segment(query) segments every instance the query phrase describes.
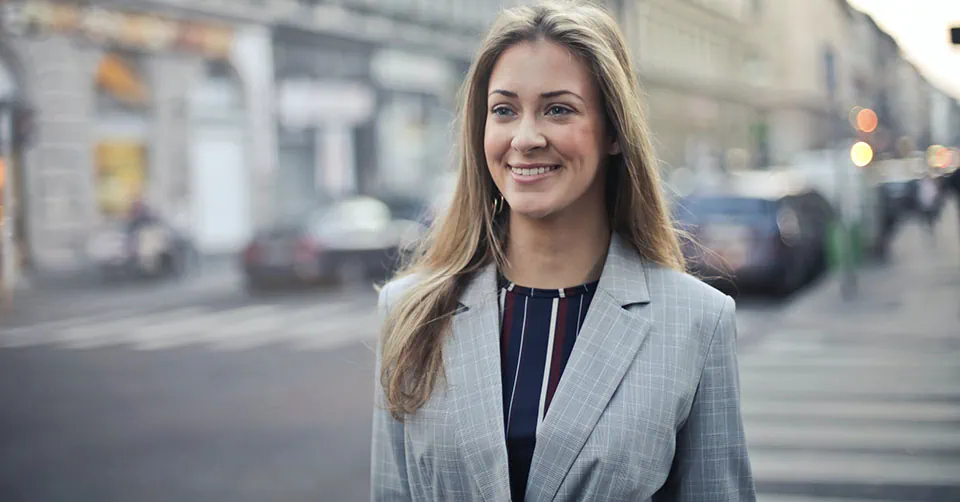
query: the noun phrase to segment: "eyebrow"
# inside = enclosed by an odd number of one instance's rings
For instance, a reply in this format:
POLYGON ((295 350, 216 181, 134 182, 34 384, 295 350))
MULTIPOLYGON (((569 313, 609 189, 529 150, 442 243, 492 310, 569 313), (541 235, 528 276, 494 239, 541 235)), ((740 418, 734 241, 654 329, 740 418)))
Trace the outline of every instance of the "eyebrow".
MULTIPOLYGON (((540 96, 547 99, 564 95, 570 95, 575 97, 582 101, 586 101, 581 96, 569 90, 558 90, 542 93, 540 96)), ((513 99, 518 98, 518 94, 511 91, 500 89, 496 89, 490 92, 490 95, 496 94, 500 94, 513 99)))

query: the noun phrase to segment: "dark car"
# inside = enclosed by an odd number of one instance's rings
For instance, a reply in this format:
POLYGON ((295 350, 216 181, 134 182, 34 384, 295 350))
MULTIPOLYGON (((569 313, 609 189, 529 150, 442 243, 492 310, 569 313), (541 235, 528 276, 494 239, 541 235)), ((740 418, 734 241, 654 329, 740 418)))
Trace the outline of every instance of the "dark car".
POLYGON ((423 226, 418 222, 394 217, 389 208, 383 201, 370 197, 350 197, 323 203, 314 208, 287 218, 271 228, 259 232, 243 251, 242 264, 248 289, 256 291, 275 286, 302 285, 336 282, 343 283, 380 279, 389 274, 397 264, 400 249, 418 238, 423 233, 423 226))
POLYGON ((683 241, 684 254, 693 272, 709 282, 720 283, 729 281, 739 286, 762 287, 780 295, 788 294, 821 271, 826 265, 827 234, 833 213, 828 201, 817 192, 809 189, 772 191, 769 195, 735 190, 693 194, 677 200, 674 209, 674 216, 690 238, 683 241))

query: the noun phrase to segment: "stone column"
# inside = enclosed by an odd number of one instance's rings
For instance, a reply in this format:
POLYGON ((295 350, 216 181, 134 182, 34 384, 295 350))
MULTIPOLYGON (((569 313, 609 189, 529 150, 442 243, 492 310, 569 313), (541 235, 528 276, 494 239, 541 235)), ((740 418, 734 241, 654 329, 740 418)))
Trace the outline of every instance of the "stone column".
POLYGON ((95 191, 95 175, 93 162, 94 120, 95 73, 100 56, 100 49, 63 36, 51 36, 39 39, 19 39, 12 44, 22 60, 27 98, 35 110, 35 136, 33 145, 24 154, 25 196, 21 207, 26 210, 29 242, 37 269, 42 272, 74 272, 84 267, 85 243, 90 231, 99 221, 95 191))
POLYGON ((277 169, 277 150, 273 50, 271 33, 268 27, 255 25, 237 26, 235 40, 231 60, 242 81, 246 103, 246 113, 247 155, 250 160, 248 164, 252 170, 252 204, 255 228, 259 228, 271 221, 274 210, 273 194, 277 169))

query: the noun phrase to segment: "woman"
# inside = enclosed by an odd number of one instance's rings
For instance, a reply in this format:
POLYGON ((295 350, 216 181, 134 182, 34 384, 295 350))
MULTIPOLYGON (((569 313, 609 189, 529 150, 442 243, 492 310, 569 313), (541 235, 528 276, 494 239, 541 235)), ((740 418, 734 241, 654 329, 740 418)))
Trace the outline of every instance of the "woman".
POLYGON ((665 210, 634 71, 623 38, 611 16, 593 6, 547 5, 503 11, 486 38, 463 86, 459 178, 450 208, 412 263, 380 292, 380 307, 386 323, 378 354, 377 407, 373 418, 372 500, 517 501, 657 500, 710 502, 754 500, 754 488, 740 419, 733 301, 684 273, 678 241, 665 210))

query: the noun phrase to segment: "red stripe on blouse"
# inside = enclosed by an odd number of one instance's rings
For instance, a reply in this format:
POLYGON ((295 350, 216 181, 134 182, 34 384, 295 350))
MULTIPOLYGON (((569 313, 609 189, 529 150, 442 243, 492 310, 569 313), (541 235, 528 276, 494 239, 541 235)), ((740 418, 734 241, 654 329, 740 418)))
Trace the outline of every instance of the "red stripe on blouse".
POLYGON ((544 415, 548 410, 559 383, 564 353, 564 344, 568 322, 567 321, 567 312, 570 300, 565 298, 561 298, 558 303, 556 326, 556 330, 552 353, 551 370, 544 409, 544 415))

